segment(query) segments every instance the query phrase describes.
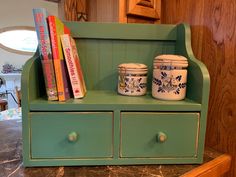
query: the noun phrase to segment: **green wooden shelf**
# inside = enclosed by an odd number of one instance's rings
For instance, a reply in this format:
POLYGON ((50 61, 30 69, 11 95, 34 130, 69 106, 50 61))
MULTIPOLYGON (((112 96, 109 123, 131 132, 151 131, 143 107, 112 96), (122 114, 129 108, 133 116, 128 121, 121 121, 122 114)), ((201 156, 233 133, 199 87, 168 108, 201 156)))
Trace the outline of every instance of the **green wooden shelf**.
POLYGON ((32 58, 27 61, 23 68, 21 86, 22 95, 23 155, 23 164, 28 167, 35 166, 57 166, 88 165, 117 165, 140 164, 167 164, 202 163, 203 159, 210 82, 208 70, 204 64, 195 58, 191 48, 190 27, 185 24, 174 25, 140 24, 96 23, 89 23, 65 22, 71 31, 72 37, 75 39, 88 91, 84 99, 70 99, 64 102, 52 101, 47 101, 40 58, 37 52, 32 58), (171 101, 157 100, 151 96, 152 74, 152 66, 154 57, 163 54, 175 54, 185 56, 189 61, 186 99, 179 101, 171 101), (143 96, 124 96, 117 93, 118 72, 116 67, 121 63, 129 62, 145 63, 148 67, 148 93, 143 96), (68 141, 68 136, 72 132, 79 136, 75 142, 68 141), (158 136, 164 134, 166 138, 163 142, 159 142, 158 136))
POLYGON ((178 110, 185 111, 201 111, 201 104, 191 100, 187 98, 183 100, 179 101, 170 101, 158 100, 152 97, 150 92, 146 95, 142 96, 125 96, 121 95, 114 91, 101 91, 89 90, 86 95, 83 99, 70 99, 65 102, 51 101, 47 101, 46 98, 39 98, 34 100, 30 102, 30 110, 33 111, 83 111, 87 110, 102 111, 110 111, 116 109, 124 111, 180 111, 178 110))

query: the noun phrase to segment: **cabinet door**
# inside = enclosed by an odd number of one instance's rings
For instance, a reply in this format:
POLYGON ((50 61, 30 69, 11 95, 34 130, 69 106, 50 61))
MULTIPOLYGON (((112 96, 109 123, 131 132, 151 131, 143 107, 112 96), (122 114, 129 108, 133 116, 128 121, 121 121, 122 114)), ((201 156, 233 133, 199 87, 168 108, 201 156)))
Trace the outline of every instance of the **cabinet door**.
POLYGON ((119 22, 126 23, 160 23, 161 17, 161 0, 129 0, 125 1, 123 0, 119 0, 119 22))
POLYGON ((31 137, 30 135, 31 143, 31 152, 32 158, 64 158, 62 159, 71 158, 96 158, 113 157, 113 115, 111 112, 75 113, 59 113, 61 112, 53 113, 30 113, 31 131, 31 137))
POLYGON ((174 158, 195 157, 197 154, 199 127, 199 113, 140 113, 129 112, 125 113, 121 113, 121 146, 120 157, 141 157, 164 158, 174 158))

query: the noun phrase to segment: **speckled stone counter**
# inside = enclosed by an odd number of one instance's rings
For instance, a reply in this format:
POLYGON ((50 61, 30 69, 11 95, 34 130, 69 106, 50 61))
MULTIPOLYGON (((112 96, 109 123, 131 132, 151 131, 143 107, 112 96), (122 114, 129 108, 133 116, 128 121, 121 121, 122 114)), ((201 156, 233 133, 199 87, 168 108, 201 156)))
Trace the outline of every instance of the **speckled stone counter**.
MULTIPOLYGON (((1 147, 0 152, 0 177, 87 177, 134 177, 175 177, 180 176, 193 169, 201 165, 147 165, 125 166, 104 166, 82 167, 39 167, 27 168, 23 167, 22 158, 22 149, 21 126, 21 120, 9 120, 7 121, 0 121, 0 143, 1 147)), ((211 150, 205 150, 204 163, 208 162, 215 158, 219 156, 220 154, 211 150)))

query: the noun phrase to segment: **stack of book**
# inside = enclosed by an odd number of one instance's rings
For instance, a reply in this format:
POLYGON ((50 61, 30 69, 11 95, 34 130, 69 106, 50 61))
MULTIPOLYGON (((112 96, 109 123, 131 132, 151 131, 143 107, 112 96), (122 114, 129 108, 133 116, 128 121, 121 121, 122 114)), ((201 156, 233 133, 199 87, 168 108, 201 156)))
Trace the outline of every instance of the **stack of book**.
POLYGON ((42 65, 44 78, 48 100, 54 100, 65 101, 72 97, 72 92, 74 98, 83 98, 86 93, 86 85, 84 79, 79 57, 75 42, 75 40, 70 36, 70 31, 57 16, 48 15, 46 9, 42 8, 37 8, 33 9, 33 13, 36 31, 38 40, 39 48, 39 52, 42 65))

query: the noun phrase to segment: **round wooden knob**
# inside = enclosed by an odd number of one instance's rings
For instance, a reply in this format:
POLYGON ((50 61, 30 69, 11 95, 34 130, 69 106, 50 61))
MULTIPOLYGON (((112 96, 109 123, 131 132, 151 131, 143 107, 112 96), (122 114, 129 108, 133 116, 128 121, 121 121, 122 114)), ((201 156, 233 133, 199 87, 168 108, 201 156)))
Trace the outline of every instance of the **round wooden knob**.
POLYGON ((76 132, 72 132, 68 134, 68 140, 71 142, 76 142, 78 137, 78 136, 76 132))
POLYGON ((167 135, 165 133, 161 132, 159 132, 157 136, 157 141, 161 143, 165 142, 167 139, 167 135))

